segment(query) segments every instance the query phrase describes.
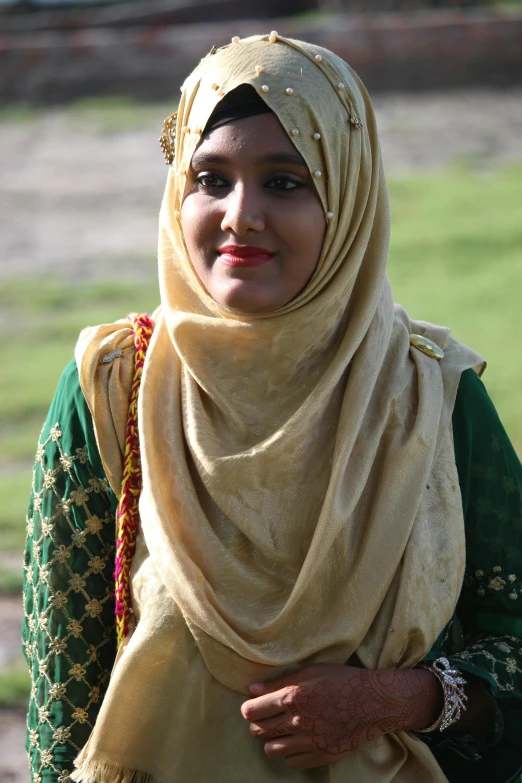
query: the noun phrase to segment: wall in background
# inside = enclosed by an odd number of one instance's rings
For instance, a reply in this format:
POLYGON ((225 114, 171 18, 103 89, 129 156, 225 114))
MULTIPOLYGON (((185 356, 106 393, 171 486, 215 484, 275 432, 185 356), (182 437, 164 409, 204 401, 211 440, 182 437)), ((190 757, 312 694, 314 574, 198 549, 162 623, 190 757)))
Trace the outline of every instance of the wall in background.
POLYGON ((361 76, 371 90, 414 90, 471 86, 508 86, 522 82, 522 13, 506 15, 480 10, 459 10, 406 14, 344 15, 314 19, 248 20, 183 25, 156 25, 0 34, 0 100, 49 104, 65 102, 79 97, 118 94, 149 100, 169 99, 176 94, 185 77, 212 46, 228 43, 233 35, 243 36, 267 32, 275 26, 282 35, 303 38, 331 49, 348 61, 361 76))

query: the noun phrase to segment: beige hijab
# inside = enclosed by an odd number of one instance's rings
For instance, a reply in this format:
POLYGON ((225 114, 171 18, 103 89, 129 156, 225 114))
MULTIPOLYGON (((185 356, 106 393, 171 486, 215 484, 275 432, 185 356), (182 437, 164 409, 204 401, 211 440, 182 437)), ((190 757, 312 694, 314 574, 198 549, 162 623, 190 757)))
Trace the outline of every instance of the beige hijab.
MULTIPOLYGON (((184 84, 177 123, 177 145, 161 211, 159 257, 162 302, 144 372, 139 407, 143 486, 140 508, 141 527, 132 574, 135 630, 122 646, 93 735, 79 758, 74 780, 86 782, 214 783, 283 781, 437 783, 446 779, 427 746, 406 732, 388 735, 363 751, 330 766, 302 772, 288 769, 282 760, 269 760, 239 714, 248 684, 312 662, 351 663, 368 667, 412 667, 423 658, 454 611, 463 575, 465 553, 462 509, 452 441, 451 414, 462 370, 482 367, 481 357, 450 338, 448 330, 410 321, 404 310, 394 307, 386 270, 389 234, 389 211, 374 114, 365 89, 351 69, 331 52, 302 42, 259 35, 230 45, 206 57, 184 84), (187 256, 179 221, 187 168, 206 122, 221 96, 244 82, 253 86, 272 108, 310 169, 324 172, 316 182, 325 213, 331 213, 317 269, 302 293, 278 312, 252 317, 223 309, 204 291, 187 256), (410 332, 426 334, 446 351, 440 363, 410 345, 410 332)), ((121 451, 133 354, 129 327, 121 323, 84 330, 76 350, 82 387, 93 415, 99 447, 110 481, 117 492, 121 478, 121 451), (100 358, 115 348, 123 348, 122 358, 100 365, 100 358)))

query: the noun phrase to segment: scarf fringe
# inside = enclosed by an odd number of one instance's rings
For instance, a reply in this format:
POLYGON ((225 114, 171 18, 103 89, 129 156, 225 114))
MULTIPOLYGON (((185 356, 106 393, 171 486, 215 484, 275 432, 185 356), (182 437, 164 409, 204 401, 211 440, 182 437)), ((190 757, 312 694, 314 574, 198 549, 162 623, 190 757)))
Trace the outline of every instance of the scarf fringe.
POLYGON ((166 779, 161 778, 154 774, 120 766, 117 762, 107 760, 91 759, 81 763, 77 769, 70 775, 71 779, 77 783, 169 783, 166 779))

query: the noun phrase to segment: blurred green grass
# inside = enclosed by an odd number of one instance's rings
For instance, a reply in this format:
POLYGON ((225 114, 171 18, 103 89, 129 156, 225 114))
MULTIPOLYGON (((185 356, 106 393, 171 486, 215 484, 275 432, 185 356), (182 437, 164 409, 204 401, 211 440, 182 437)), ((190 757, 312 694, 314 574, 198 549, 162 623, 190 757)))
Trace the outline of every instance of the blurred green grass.
POLYGON ((29 671, 25 661, 21 656, 8 667, 0 671, 0 708, 5 708, 26 705, 31 683, 29 671))
MULTIPOLYGON (((152 311, 158 304, 157 281, 153 279, 125 283, 109 281, 95 284, 71 286, 56 279, 34 278, 13 279, 0 282, 0 327, 4 337, 0 350, 1 373, 0 378, 0 531, 0 551, 19 549, 23 546, 25 512, 31 484, 31 465, 41 427, 62 370, 73 355, 77 335, 85 326, 117 320, 133 310, 152 311)), ((0 592, 6 589, 0 579, 0 592)))
POLYGON ((519 13, 522 9, 522 0, 490 0, 489 5, 492 9, 502 12, 511 13, 519 13))
MULTIPOLYGON (((177 103, 172 101, 156 102, 152 104, 138 101, 130 97, 112 95, 80 98, 63 108, 54 110, 61 114, 62 121, 72 131, 81 128, 92 134, 122 134, 122 129, 133 130, 150 127, 160 127, 164 118, 177 108, 177 103)), ((22 125, 35 124, 48 114, 50 110, 30 104, 14 103, 0 107, 0 123, 22 125)))
MULTIPOLYGON (((389 183, 393 228, 389 270, 396 300, 407 308, 411 316, 451 326, 454 336, 481 352, 490 362, 484 380, 516 448, 522 455, 522 370, 519 315, 522 284, 522 223, 519 216, 522 199, 522 165, 483 173, 462 165, 439 173, 392 178, 389 183)), ((14 550, 23 547, 25 510, 31 482, 31 463, 41 426, 63 366, 71 359, 78 333, 84 326, 116 320, 132 310, 151 311, 158 303, 156 279, 120 282, 111 280, 89 285, 69 285, 57 279, 22 278, 0 282, 0 326, 3 336, 0 349, 0 443, 0 550, 14 550)))
POLYGON ((407 309, 412 317, 450 326, 454 336, 482 354, 488 361, 484 382, 518 453, 522 456, 522 377, 520 308, 522 285, 522 222, 519 217, 522 198, 522 165, 498 171, 478 172, 463 166, 434 175, 395 179, 390 182, 390 197, 392 209, 392 238, 389 271, 394 288, 395 299, 407 309))

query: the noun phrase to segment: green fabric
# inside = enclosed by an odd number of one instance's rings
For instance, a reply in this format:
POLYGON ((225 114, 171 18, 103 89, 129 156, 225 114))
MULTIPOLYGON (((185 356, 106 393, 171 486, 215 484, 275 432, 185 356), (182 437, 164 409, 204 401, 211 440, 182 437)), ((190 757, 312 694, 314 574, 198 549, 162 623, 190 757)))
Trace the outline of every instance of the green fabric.
MULTIPOLYGON (((33 491, 29 508, 24 591, 26 616, 23 631, 24 648, 33 676, 27 739, 32 779, 36 783, 67 783, 76 752, 86 743, 103 697, 116 652, 113 615, 113 574, 115 497, 108 487, 95 442, 92 420, 80 389, 76 366, 73 360, 64 371, 41 435, 35 465, 33 491)), ((499 710, 495 727, 487 736, 462 736, 439 733, 420 736, 430 744, 451 783, 507 783, 515 780, 522 768, 522 564, 522 468, 481 381, 471 369, 462 375, 453 416, 455 453, 465 515, 467 550, 466 578, 455 616, 425 660, 432 660, 444 653, 461 669, 481 678, 496 696, 499 710)))
POLYGON ((71 362, 64 371, 41 434, 34 467, 33 484, 27 519, 27 541, 25 553, 23 647, 33 677, 28 719, 27 746, 32 779, 36 783, 66 783, 73 768, 72 761, 86 741, 93 726, 108 682, 116 651, 114 626, 113 571, 115 540, 114 516, 116 501, 105 477, 95 441, 92 420, 80 388, 75 362, 71 362))
POLYGON ((491 613, 476 612, 475 617, 475 625, 482 631, 498 634, 505 634, 520 637, 522 637, 522 618, 515 618, 505 615, 498 615, 491 613))
POLYGON ((492 733, 486 736, 458 736, 447 733, 428 739, 437 758, 451 782, 471 780, 475 783, 504 783, 517 779, 522 769, 522 592, 522 467, 481 380, 470 370, 462 375, 453 415, 455 453, 465 517, 467 555, 465 580, 454 618, 427 657, 430 661, 444 654, 461 670, 481 679, 496 697, 500 714, 492 733), (488 618, 495 618, 495 625, 488 623, 488 618))

